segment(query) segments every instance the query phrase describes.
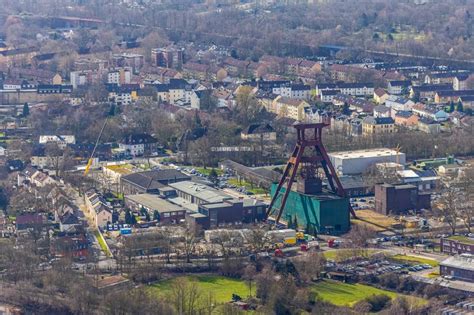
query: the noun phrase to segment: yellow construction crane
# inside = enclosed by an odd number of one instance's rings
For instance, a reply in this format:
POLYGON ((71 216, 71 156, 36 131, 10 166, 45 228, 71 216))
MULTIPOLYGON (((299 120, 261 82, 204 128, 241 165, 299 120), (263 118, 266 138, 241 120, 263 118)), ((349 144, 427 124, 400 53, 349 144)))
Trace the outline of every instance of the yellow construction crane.
POLYGON ((108 116, 107 116, 101 129, 97 139, 90 157, 86 165, 84 172, 84 176, 86 176, 89 172, 91 165, 92 167, 93 159, 94 155, 97 148, 102 135, 108 121, 108 116))
POLYGON ((397 152, 396 159, 397 164, 400 164, 400 155, 399 157, 400 150, 403 148, 399 145, 401 144, 397 144, 397 147, 395 148, 396 154, 397 152))

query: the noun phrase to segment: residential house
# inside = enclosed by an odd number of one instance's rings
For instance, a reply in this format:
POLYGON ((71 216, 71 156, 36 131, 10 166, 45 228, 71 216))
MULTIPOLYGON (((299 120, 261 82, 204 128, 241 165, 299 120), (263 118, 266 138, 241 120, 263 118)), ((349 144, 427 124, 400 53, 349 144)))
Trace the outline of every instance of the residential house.
POLYGON ((349 109, 355 111, 359 113, 373 113, 374 105, 373 103, 366 100, 362 98, 357 98, 349 95, 339 94, 335 96, 334 95, 332 102, 335 106, 343 106, 347 103, 349 105, 349 109))
POLYGON ((136 74, 140 72, 138 71, 143 67, 144 63, 144 56, 139 54, 133 53, 121 53, 119 54, 114 54, 112 58, 113 65, 116 67, 131 67, 133 72, 136 74))
POLYGON ((183 73, 184 77, 199 80, 206 80, 209 74, 210 70, 210 66, 206 64, 197 63, 193 62, 187 62, 187 63, 183 65, 183 73))
POLYGON ((247 75, 250 62, 248 61, 239 60, 231 57, 229 57, 224 60, 224 64, 223 65, 226 70, 230 75, 235 76, 245 76, 247 75))
POLYGON ((158 147, 158 140, 152 136, 148 134, 131 134, 124 137, 119 143, 119 148, 125 150, 132 156, 141 156, 145 154, 149 155, 156 151, 158 147))
POLYGON ((324 90, 320 90, 319 95, 320 98, 322 102, 327 103, 331 103, 337 95, 341 94, 341 90, 337 89, 326 89, 324 90))
POLYGON ((390 107, 389 107, 381 105, 374 107, 373 114, 373 115, 375 118, 386 117, 391 117, 391 112, 390 107))
POLYGON ((423 117, 439 122, 445 121, 449 119, 449 114, 447 114, 444 110, 431 106, 419 103, 419 104, 414 105, 412 109, 414 113, 418 114, 421 117, 423 117))
POLYGON ((412 108, 415 104, 414 102, 408 99, 401 97, 397 97, 393 95, 392 95, 387 98, 384 105, 392 109, 392 115, 399 111, 408 111, 412 109, 412 108))
POLYGON ((386 100, 389 96, 389 95, 385 90, 381 88, 378 88, 374 90, 374 96, 373 94, 374 101, 378 104, 384 104, 386 100))
POLYGON ((474 90, 452 90, 450 91, 438 91, 435 95, 435 103, 439 103, 437 104, 444 103, 454 102, 457 101, 460 97, 467 96, 474 96, 474 90))
POLYGON ((439 122, 427 117, 421 117, 418 121, 417 128, 418 126, 418 130, 431 134, 437 134, 441 131, 441 127, 439 122))
POLYGON ((190 104, 191 108, 200 110, 201 108, 205 110, 210 109, 215 105, 219 105, 214 103, 215 100, 212 97, 212 90, 208 90, 206 89, 204 90, 193 90, 191 94, 190 100, 190 104))
POLYGON ((465 116, 466 118, 466 114, 458 111, 455 111, 449 114, 449 118, 452 123, 457 126, 461 126, 463 117, 464 118, 465 116))
POLYGON ((468 88, 468 79, 470 78, 470 74, 468 73, 462 73, 464 74, 459 74, 454 77, 453 82, 453 89, 456 90, 467 90, 468 88))
POLYGON ((77 231, 77 229, 82 227, 82 223, 81 223, 76 215, 72 213, 67 213, 59 218, 59 223, 60 231, 68 233, 77 231))
POLYGON ((394 120, 390 117, 381 117, 377 118, 372 116, 368 116, 363 119, 362 124, 362 131, 363 135, 376 135, 389 133, 393 133, 395 130, 395 125, 394 120))
POLYGON ((355 96, 373 96, 374 92, 374 85, 371 83, 338 83, 337 87, 341 92, 343 94, 355 96))
POLYGON ((274 99, 272 104, 272 108, 274 113, 278 114, 280 117, 284 117, 289 118, 300 121, 304 119, 305 111, 306 108, 311 107, 305 100, 288 98, 286 97, 279 96, 274 99))
POLYGON ((408 94, 409 91, 412 83, 410 80, 398 80, 394 81, 389 81, 388 84, 388 93, 393 95, 397 95, 408 94))
POLYGON ((94 189, 92 189, 86 192, 86 204, 89 210, 93 215, 94 225, 95 223, 96 227, 103 228, 109 224, 113 222, 113 215, 112 217, 113 210, 111 205, 107 202, 103 196, 94 189))
POLYGON ((246 140, 257 141, 276 141, 276 132, 270 124, 266 123, 262 124, 253 124, 249 125, 246 129, 241 132, 241 139, 246 140))
POLYGON ((417 126, 419 118, 419 117, 412 112, 410 111, 398 111, 395 115, 395 116, 394 120, 396 125, 404 126, 409 127, 417 126))
POLYGON ((420 99, 433 100, 434 100, 436 93, 440 91, 448 91, 453 90, 453 88, 451 84, 442 84, 440 85, 430 85, 412 86, 410 90, 410 98, 413 98, 412 99, 416 97, 420 99))
POLYGON ((474 95, 465 95, 467 96, 462 96, 457 99, 458 104, 460 102, 462 103, 464 108, 467 108, 474 109, 474 95))
POLYGON ((32 214, 21 214, 16 217, 16 229, 17 231, 21 231, 38 227, 41 227, 47 224, 47 220, 46 216, 42 213, 36 213, 32 214))

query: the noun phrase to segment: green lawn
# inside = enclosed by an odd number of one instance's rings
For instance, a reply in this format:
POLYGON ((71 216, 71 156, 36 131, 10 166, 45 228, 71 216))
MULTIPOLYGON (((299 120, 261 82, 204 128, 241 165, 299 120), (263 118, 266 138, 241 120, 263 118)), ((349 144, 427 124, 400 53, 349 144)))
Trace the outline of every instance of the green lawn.
MULTIPOLYGON (((217 303, 225 303, 232 300, 232 294, 236 294, 245 299, 249 294, 249 289, 245 282, 241 280, 228 278, 220 276, 185 276, 190 281, 195 281, 203 293, 204 294, 211 292, 217 303)), ((171 285, 176 278, 163 281, 151 285, 150 289, 160 295, 165 295, 171 292, 171 285)), ((252 291, 254 291, 254 287, 252 287, 252 291)), ((256 293, 252 292, 253 296, 256 293)))
MULTIPOLYGON (((332 250, 324 251, 323 253, 324 257, 328 260, 332 260, 337 261, 338 259, 338 253, 346 251, 349 252, 352 250, 348 249, 330 249, 332 250)), ((368 249, 370 250, 367 250, 368 255, 370 256, 380 251, 372 249, 368 249)))
POLYGON ((461 242, 464 243, 473 245, 474 243, 474 239, 465 236, 459 235, 455 235, 448 238, 448 239, 461 242))
POLYGON ((228 180, 228 184, 233 185, 237 187, 245 187, 247 191, 251 192, 254 194, 268 194, 268 192, 267 190, 256 186, 251 184, 252 183, 247 182, 244 180, 240 180, 240 181, 236 178, 232 178, 228 180))
MULTIPOLYGON (((198 168, 193 168, 197 171, 201 173, 206 176, 209 176, 210 173, 213 168, 209 168, 197 167, 198 168)), ((223 170, 218 168, 214 168, 216 172, 218 175, 222 175, 223 174, 223 170)))
MULTIPOLYGON (((352 306, 358 302, 372 295, 385 294, 393 299, 400 295, 394 292, 380 289, 366 285, 360 284, 351 284, 330 280, 323 280, 312 286, 312 290, 323 300, 338 306, 352 306)), ((416 304, 421 305, 427 302, 426 300, 415 297, 407 296, 407 298, 416 300, 416 304)))
POLYGON ((398 261, 406 263, 421 264, 428 264, 432 266, 433 267, 437 267, 439 264, 436 260, 418 257, 414 256, 406 255, 395 255, 391 257, 391 258, 398 261))

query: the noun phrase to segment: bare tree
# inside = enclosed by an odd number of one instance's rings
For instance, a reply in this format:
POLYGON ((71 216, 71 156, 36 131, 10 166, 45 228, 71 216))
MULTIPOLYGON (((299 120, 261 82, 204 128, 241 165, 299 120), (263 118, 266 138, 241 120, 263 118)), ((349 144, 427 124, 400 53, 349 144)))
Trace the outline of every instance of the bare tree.
POLYGON ((435 202, 434 209, 436 214, 450 227, 453 234, 456 232, 457 222, 459 218, 459 189, 455 185, 451 185, 444 183, 441 187, 440 194, 440 198, 435 202))

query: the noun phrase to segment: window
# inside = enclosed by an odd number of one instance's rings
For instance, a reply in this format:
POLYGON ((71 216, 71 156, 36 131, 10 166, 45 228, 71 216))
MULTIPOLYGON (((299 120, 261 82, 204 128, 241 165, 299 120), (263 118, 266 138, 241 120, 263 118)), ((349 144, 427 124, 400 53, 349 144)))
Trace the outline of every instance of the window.
POLYGON ((167 213, 163 213, 163 215, 166 219, 166 217, 170 217, 170 213, 166 212, 167 213))

